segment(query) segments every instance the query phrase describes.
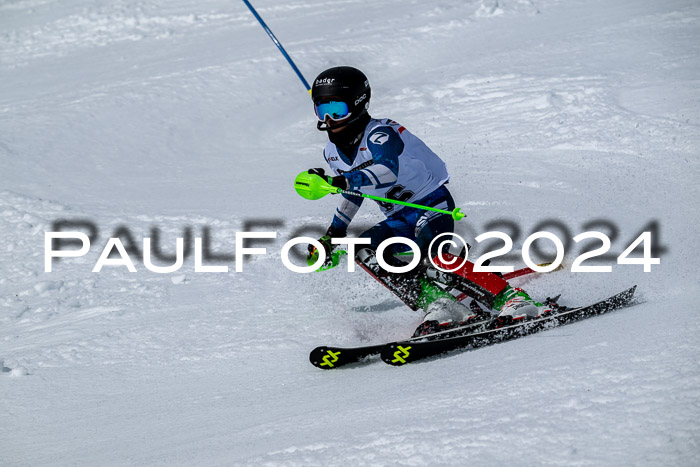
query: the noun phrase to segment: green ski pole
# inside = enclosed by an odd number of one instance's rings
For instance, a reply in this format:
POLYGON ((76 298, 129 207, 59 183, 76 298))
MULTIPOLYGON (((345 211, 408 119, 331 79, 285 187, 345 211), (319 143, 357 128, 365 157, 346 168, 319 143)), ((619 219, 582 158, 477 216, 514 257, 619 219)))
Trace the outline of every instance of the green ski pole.
POLYGON ((436 208, 403 201, 385 198, 341 189, 333 186, 325 179, 315 174, 310 174, 306 172, 301 172, 295 179, 295 189, 299 195, 307 199, 314 200, 319 199, 330 193, 337 194, 343 194, 371 199, 373 200, 401 205, 451 215, 454 220, 458 221, 466 216, 459 207, 449 211, 436 208))

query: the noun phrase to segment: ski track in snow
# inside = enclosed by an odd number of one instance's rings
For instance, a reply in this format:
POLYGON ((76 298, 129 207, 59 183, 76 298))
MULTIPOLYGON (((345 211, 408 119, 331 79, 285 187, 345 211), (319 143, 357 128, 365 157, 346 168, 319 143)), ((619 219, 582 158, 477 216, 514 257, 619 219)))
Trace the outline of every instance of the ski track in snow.
MULTIPOLYGON (((308 365, 308 351, 320 344, 354 345, 378 343, 408 336, 421 318, 362 273, 292 274, 281 265, 281 245, 306 225, 325 228, 335 201, 306 202, 293 193, 290 179, 299 171, 320 165, 324 135, 316 131, 308 98, 282 57, 241 2, 132 0, 103 3, 19 0, 0 3, 0 342, 0 465, 581 465, 697 465, 700 461, 700 326, 697 319, 697 247, 700 110, 700 8, 695 1, 509 0, 434 1, 293 0, 286 3, 258 0, 255 5, 309 79, 328 66, 350 63, 367 71, 373 86, 371 114, 400 121, 446 159, 452 175, 450 190, 469 216, 456 230, 469 239, 504 221, 519 225, 515 254, 540 222, 554 218, 576 236, 590 220, 611 220, 619 232, 610 252, 619 254, 650 221, 658 220, 663 263, 645 274, 640 266, 614 265, 610 275, 561 272, 516 281, 536 297, 561 294, 564 305, 588 303, 638 283, 638 305, 501 345, 395 369, 380 363, 323 373, 308 365), (234 255, 236 234, 251 221, 274 222, 277 239, 267 244, 268 254, 245 262, 243 273, 229 260, 230 273, 195 274, 191 254, 176 274, 154 274, 136 259, 136 274, 117 267, 91 273, 108 236, 125 225, 137 246, 157 228, 163 253, 173 255, 175 237, 211 230, 213 252, 234 255), (52 273, 44 273, 44 235, 57 219, 87 219, 99 227, 98 237, 85 258, 54 261, 52 273)), ((356 233, 380 220, 376 207, 365 206, 354 223, 356 233)), ((579 250, 572 245, 565 262, 569 267, 579 250)))

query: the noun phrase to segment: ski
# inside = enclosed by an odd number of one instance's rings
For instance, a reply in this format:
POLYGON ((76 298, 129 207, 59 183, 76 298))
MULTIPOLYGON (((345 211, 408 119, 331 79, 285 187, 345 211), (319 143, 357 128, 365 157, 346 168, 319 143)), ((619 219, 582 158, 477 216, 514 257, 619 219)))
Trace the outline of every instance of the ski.
MULTIPOLYGON (((311 351, 309 358, 311 364, 318 368, 328 370, 363 361, 369 361, 368 357, 379 354, 386 347, 387 343, 374 345, 345 348, 340 347, 320 346, 311 351)), ((446 338, 458 336, 468 333, 487 324, 491 320, 478 320, 459 327, 446 330, 419 337, 408 339, 407 341, 425 340, 427 337, 434 338, 446 338)))
POLYGON ((433 335, 387 344, 381 351, 381 359, 389 365, 398 366, 459 349, 471 349, 490 345, 528 335, 533 334, 542 330, 566 324, 611 311, 627 305, 631 300, 636 289, 636 285, 629 289, 608 298, 587 306, 566 309, 538 319, 525 321, 494 329, 488 329, 455 337, 437 338, 433 335))

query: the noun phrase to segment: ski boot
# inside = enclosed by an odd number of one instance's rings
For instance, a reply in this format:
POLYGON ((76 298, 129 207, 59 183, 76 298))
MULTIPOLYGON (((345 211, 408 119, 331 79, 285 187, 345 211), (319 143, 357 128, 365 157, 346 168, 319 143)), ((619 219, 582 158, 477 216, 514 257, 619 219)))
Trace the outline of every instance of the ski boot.
POLYGON ((524 290, 507 285, 505 289, 496 296, 493 308, 498 314, 491 323, 489 327, 494 328, 504 327, 523 320, 527 320, 536 319, 548 315, 554 307, 549 304, 543 304, 532 299, 524 290))
POLYGON ((472 314, 471 310, 453 298, 439 298, 427 306, 427 312, 422 322, 416 329, 412 337, 419 337, 451 329, 468 324, 476 315, 472 314))

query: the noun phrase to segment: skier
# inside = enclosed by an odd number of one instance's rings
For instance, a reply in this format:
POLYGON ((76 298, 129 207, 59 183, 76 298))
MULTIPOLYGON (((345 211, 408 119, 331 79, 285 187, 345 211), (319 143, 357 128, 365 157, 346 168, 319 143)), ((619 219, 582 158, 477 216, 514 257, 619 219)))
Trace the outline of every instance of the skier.
MULTIPOLYGON (((314 81, 311 94, 317 118, 317 129, 328 133, 329 140, 323 153, 333 175, 326 175, 324 168, 309 169, 308 173, 320 176, 333 186, 346 190, 452 211, 456 205, 446 185, 450 179, 445 163, 426 144, 400 124, 390 119, 373 119, 368 112, 371 90, 367 77, 358 69, 346 66, 325 69, 314 81)), ((422 258, 427 258, 430 242, 437 236, 454 230, 454 220, 450 215, 384 202, 377 202, 386 219, 363 233, 361 237, 370 239, 369 245, 357 251, 355 261, 376 279, 384 284, 412 309, 425 308, 427 312, 423 323, 415 333, 420 334, 464 323, 473 313, 434 282, 449 282, 449 278, 424 262, 412 271, 402 274, 388 272, 379 266, 376 256, 377 246, 390 237, 404 237, 415 241, 420 249, 422 258)), ((494 283, 487 295, 475 297, 493 307, 500 315, 500 323, 529 316, 538 316, 549 311, 547 307, 532 300, 524 291, 510 287, 502 278, 490 273, 468 273, 460 280, 471 282, 471 289, 484 290, 478 281, 494 283)), ((348 226, 365 198, 342 194, 330 226, 319 240, 329 258, 334 246, 330 239, 346 236, 348 226)), ((391 265, 403 265, 393 255, 399 250, 394 246, 385 250, 384 260, 391 265)), ((315 247, 309 244, 309 258, 316 254, 315 247)))

